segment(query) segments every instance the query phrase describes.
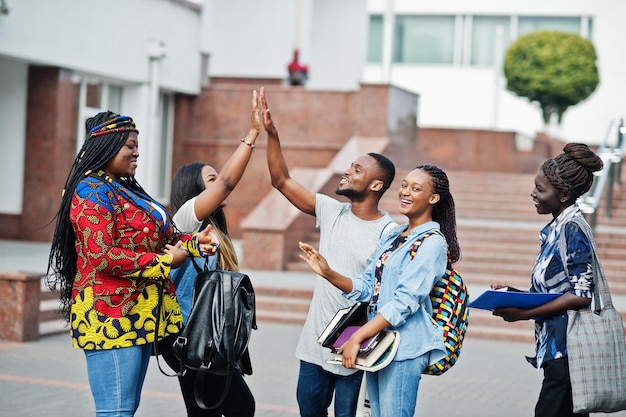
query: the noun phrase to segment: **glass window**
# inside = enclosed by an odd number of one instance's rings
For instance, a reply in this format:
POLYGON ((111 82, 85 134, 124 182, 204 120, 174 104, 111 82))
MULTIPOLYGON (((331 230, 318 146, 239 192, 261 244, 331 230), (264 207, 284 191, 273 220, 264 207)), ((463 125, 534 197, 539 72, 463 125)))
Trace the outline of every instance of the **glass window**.
POLYGON ((587 25, 588 23, 586 38, 592 40, 593 40, 593 20, 592 18, 588 18, 587 21, 587 25))
POLYGON ((552 30, 572 33, 581 34, 581 21, 580 17, 543 17, 521 16, 519 18, 518 35, 521 36, 528 33, 541 30, 552 30))
POLYGON ((383 46, 383 19, 382 15, 372 15, 370 17, 368 41, 368 49, 367 62, 378 63, 382 62, 383 46))
POLYGON ((115 112, 119 114, 121 113, 122 105, 122 91, 123 91, 122 87, 109 85, 108 94, 108 102, 106 107, 110 110, 115 112))
POLYGON ((87 83, 86 88, 86 104, 88 107, 99 108, 101 105, 101 85, 94 83, 87 83))
POLYGON ((454 59, 455 31, 455 16, 397 16, 395 28, 393 62, 402 63, 452 64, 454 59))
POLYGON ((110 110, 119 114, 122 114, 123 87, 118 85, 111 85, 103 81, 91 78, 84 77, 80 82, 80 87, 78 93, 78 115, 77 138, 77 152, 81 148, 85 138, 85 123, 89 117, 91 117, 100 112, 110 110))
POLYGON ((499 44, 498 56, 503 57, 506 50, 510 43, 510 18, 501 16, 474 16, 472 20, 471 57, 471 65, 484 66, 490 66, 494 65, 494 59, 496 55, 496 48, 499 44), (501 39, 497 39, 498 33, 501 33, 501 39), (499 26, 502 30, 498 31, 499 26))

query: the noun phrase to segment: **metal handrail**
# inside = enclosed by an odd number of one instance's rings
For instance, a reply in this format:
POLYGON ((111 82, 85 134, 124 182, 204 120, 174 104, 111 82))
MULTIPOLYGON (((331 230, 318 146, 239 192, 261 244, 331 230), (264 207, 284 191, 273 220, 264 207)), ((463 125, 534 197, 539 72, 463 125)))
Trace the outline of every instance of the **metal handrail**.
POLYGON ((605 216, 610 219, 614 185, 621 185, 621 167, 626 145, 624 138, 626 134, 623 118, 611 123, 603 141, 597 152, 602 159, 604 163, 603 169, 595 174, 594 181, 590 190, 578 199, 578 203, 582 211, 586 216, 591 227, 595 228, 597 221, 597 209, 603 197, 605 201, 605 216))

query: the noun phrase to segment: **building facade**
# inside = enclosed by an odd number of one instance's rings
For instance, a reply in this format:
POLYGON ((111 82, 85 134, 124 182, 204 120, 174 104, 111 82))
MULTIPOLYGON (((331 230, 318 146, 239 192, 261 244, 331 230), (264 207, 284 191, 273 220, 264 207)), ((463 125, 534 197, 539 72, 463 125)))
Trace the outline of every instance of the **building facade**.
MULTIPOLYGON (((500 65, 505 48, 520 35, 536 29, 556 29, 577 32, 593 41, 599 57, 600 85, 591 98, 567 111, 558 133, 564 139, 600 143, 610 120, 626 113, 621 96, 626 90, 626 69, 620 43, 625 28, 620 19, 626 12, 623 0, 494 2, 490 0, 447 0, 443 2, 418 2, 406 0, 165 0, 57 0, 0 0, 0 175, 6 179, 0 206, 0 238, 46 240, 51 236, 51 227, 42 227, 52 221, 69 167, 84 138, 84 120, 97 112, 108 109, 134 117, 140 130, 141 156, 137 177, 148 192, 167 205, 172 172, 187 159, 178 156, 185 140, 209 146, 223 143, 223 132, 247 131, 246 101, 241 108, 241 120, 221 113, 220 108, 239 108, 230 103, 214 103, 210 123, 238 123, 237 129, 194 129, 185 125, 185 114, 193 114, 194 101, 217 80, 246 80, 256 85, 287 85, 287 67, 296 49, 300 51, 300 62, 310 67, 305 90, 350 94, 365 85, 394 85, 418 96, 417 120, 420 127, 511 131, 531 142, 536 132, 544 129, 539 108, 506 91, 500 65), (177 111, 177 103, 184 106, 184 112, 177 111)), ((303 123, 320 123, 303 117, 303 123)), ((227 101, 232 94, 217 95, 227 101)), ((215 151, 228 156, 227 148, 215 151)))

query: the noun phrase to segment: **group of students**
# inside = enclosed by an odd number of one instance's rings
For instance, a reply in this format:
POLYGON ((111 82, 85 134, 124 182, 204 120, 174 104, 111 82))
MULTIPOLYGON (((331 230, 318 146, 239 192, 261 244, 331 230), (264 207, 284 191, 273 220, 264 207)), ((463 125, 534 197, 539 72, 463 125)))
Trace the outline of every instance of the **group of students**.
MULTIPOLYGON (((333 398, 335 417, 354 417, 364 372, 354 369, 360 343, 384 328, 397 330, 402 337, 394 361, 384 369, 365 375, 372 414, 383 417, 414 416, 422 371, 445 355, 442 329, 432 323, 429 295, 435 281, 443 275, 449 258, 455 264, 462 256, 456 234, 455 206, 446 172, 433 165, 420 165, 408 173, 397 190, 399 211, 408 221, 400 226, 377 205, 396 177, 393 162, 376 152, 359 156, 343 174, 335 192, 348 203, 308 190, 290 176, 263 88, 252 93, 250 130, 220 171, 204 163, 191 163, 180 168, 173 179, 171 200, 173 219, 164 206, 148 195, 135 179, 138 156, 138 131, 131 117, 104 111, 86 121, 86 139, 68 175, 58 213, 48 265, 48 286, 60 292, 61 308, 69 324, 73 347, 83 349, 97 416, 133 416, 138 407, 153 343, 180 332, 191 309, 193 276, 178 269, 189 256, 213 256, 215 243, 220 243, 221 268, 236 271, 240 268, 223 213, 227 198, 243 176, 262 126, 267 133, 267 160, 272 183, 297 209, 315 217, 320 233, 319 250, 300 241, 301 257, 317 275, 310 307, 295 353, 300 362, 297 396, 301 417, 326 417, 333 398), (358 300, 369 303, 368 322, 341 347, 343 366, 327 364, 331 352, 315 342, 334 314, 358 300), (425 232, 430 232, 417 253, 411 253, 412 244, 425 232)), ((591 247, 586 235, 570 220, 583 215, 575 200, 590 189, 594 172, 602 169, 602 160, 584 144, 570 143, 559 156, 549 159, 538 169, 531 195, 539 214, 549 214, 553 218, 541 232, 541 247, 531 278, 531 292, 560 292, 564 295, 536 309, 501 308, 493 312, 507 321, 536 319, 536 356, 533 365, 544 370, 544 381, 534 416, 584 416, 573 413, 565 336, 568 309, 588 308, 593 292, 591 247), (557 243, 563 233, 568 244, 565 271, 557 243)), ((198 408, 194 396, 194 374, 190 371, 178 379, 189 416, 254 416, 255 400, 241 374, 234 379, 225 401, 215 411, 198 408)), ((209 403, 220 391, 222 376, 211 375, 204 395, 209 403)), ((505 284, 493 283, 495 289, 505 284)))

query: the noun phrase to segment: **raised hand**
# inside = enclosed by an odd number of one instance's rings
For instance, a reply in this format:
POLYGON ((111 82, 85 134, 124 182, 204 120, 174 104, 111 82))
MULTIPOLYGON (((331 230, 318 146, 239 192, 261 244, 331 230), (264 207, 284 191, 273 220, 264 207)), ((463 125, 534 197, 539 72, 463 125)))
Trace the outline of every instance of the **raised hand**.
MULTIPOLYGON (((258 98, 257 91, 253 89, 253 96, 251 102, 251 128, 257 132, 260 132, 261 127, 261 123, 259 111, 258 106, 258 98)), ((260 90, 263 91, 263 89, 260 90)))
POLYGON ((265 96, 264 87, 261 87, 260 92, 260 99, 263 117, 263 124, 264 128, 268 134, 276 136, 278 135, 278 132, 271 117, 271 114, 265 96))

